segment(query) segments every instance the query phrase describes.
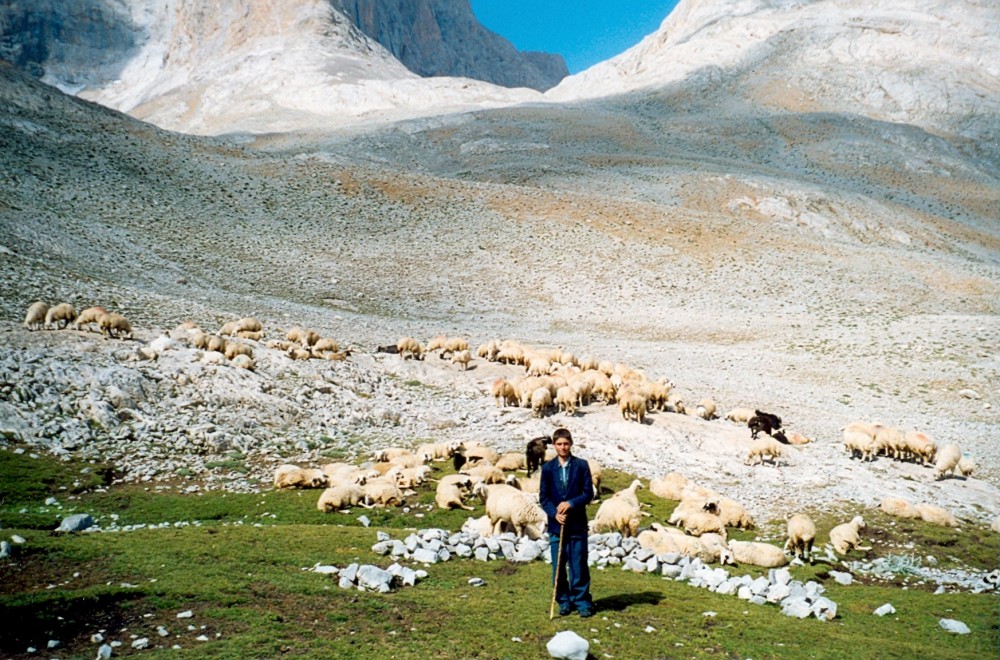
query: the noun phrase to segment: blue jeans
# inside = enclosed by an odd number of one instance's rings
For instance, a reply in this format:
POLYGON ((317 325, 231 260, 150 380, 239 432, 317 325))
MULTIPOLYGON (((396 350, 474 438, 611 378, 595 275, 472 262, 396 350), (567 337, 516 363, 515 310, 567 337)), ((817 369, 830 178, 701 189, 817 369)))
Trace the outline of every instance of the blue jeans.
POLYGON ((567 536, 563 542, 561 565, 558 565, 559 535, 550 535, 550 548, 553 571, 553 581, 558 576, 556 592, 556 600, 561 609, 567 606, 580 610, 592 610, 593 603, 590 591, 590 576, 588 562, 588 536, 567 536))

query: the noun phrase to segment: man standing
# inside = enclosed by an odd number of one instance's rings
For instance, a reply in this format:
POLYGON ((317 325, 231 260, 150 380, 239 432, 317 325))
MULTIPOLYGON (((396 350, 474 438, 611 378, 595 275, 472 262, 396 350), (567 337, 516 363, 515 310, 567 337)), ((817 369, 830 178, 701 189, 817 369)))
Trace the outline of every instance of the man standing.
POLYGON ((540 503, 547 516, 556 597, 560 616, 568 615, 575 609, 583 617, 593 616, 593 601, 589 590, 590 580, 588 561, 588 521, 585 507, 593 498, 594 492, 591 473, 588 462, 571 454, 572 436, 568 429, 560 428, 553 433, 553 445, 558 457, 542 465, 540 481, 540 503), (562 556, 559 562, 560 535, 562 538, 562 556))

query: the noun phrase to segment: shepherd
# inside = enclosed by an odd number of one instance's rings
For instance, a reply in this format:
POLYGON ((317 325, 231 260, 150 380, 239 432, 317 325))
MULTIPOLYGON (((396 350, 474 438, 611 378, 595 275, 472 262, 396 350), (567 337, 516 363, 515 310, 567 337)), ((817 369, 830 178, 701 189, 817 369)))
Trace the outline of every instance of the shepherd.
POLYGON ((557 456, 542 465, 539 494, 541 506, 547 515, 553 571, 553 603, 550 619, 557 603, 560 616, 570 615, 575 609, 582 618, 593 616, 594 606, 590 591, 590 576, 588 562, 588 520, 586 510, 594 495, 591 471, 587 461, 572 455, 572 437, 569 429, 559 428, 551 435, 557 456))

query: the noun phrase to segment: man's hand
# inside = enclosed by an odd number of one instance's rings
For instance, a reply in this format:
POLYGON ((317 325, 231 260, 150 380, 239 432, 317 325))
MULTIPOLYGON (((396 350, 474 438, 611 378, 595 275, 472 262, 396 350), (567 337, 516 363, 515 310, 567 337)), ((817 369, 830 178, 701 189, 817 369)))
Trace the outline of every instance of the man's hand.
POLYGON ((555 517, 557 522, 561 525, 565 524, 568 516, 568 511, 570 510, 571 506, 569 502, 563 501, 557 507, 557 513, 555 517))

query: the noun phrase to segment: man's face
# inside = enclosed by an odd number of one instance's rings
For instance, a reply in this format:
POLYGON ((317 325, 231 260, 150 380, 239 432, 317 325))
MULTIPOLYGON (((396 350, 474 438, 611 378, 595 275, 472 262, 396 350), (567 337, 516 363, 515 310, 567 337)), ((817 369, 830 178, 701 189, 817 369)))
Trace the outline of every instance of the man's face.
POLYGON ((570 454, 572 443, 568 438, 560 438, 554 441, 554 446, 558 457, 566 459, 570 454))

